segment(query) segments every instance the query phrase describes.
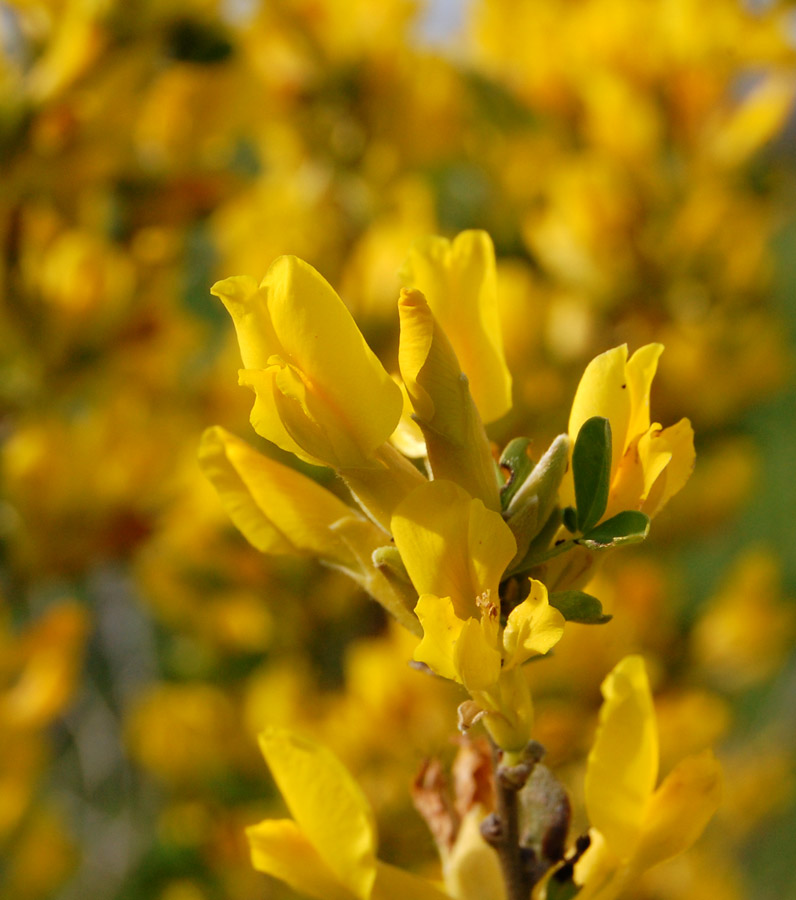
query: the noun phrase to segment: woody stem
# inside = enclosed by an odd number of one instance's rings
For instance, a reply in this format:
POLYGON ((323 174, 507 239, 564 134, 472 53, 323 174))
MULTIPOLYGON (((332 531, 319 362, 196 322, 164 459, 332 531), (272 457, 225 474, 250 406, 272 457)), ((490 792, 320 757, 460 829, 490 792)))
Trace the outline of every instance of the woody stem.
POLYGON ((503 752, 493 745, 493 765, 496 799, 496 811, 483 822, 481 830, 483 837, 495 850, 499 858, 505 884, 507 900, 528 900, 534 883, 532 874, 526 867, 520 841, 519 810, 518 795, 544 751, 539 744, 531 742, 526 749, 519 764, 511 766, 502 763, 503 752))

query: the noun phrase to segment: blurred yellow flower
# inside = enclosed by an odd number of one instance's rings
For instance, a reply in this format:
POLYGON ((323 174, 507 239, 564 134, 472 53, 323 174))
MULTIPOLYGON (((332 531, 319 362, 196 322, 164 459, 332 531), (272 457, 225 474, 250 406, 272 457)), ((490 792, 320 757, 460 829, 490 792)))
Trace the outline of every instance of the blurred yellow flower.
POLYGON ((682 760, 656 789, 659 762, 658 739, 653 703, 644 663, 640 656, 624 657, 601 685, 604 701, 600 714, 600 723, 588 761, 585 783, 586 808, 591 824, 591 845, 575 867, 575 879, 582 887, 578 896, 585 900, 611 900, 634 882, 644 870, 687 849, 697 840, 718 806, 721 792, 721 769, 709 750, 682 760))
MULTIPOLYGON (((610 423, 612 452, 608 504, 602 518, 608 518, 621 511, 638 509, 652 517, 660 511, 669 499, 681 489, 690 475, 694 464, 693 432, 687 418, 665 429, 658 424, 650 424, 650 388, 663 347, 659 344, 650 344, 641 348, 628 359, 626 344, 603 353, 589 363, 580 381, 572 406, 569 422, 569 432, 573 445, 583 424, 593 416, 605 417, 610 423)), ((562 503, 572 503, 575 496, 571 470, 562 485, 562 503)))
POLYGON ((425 880, 376 859, 377 839, 372 810, 357 784, 336 757, 327 749, 284 730, 268 729, 260 735, 260 745, 275 781, 294 819, 266 820, 247 829, 254 868, 287 882, 294 889, 318 900, 404 900, 408 896, 420 900, 443 900, 447 895, 425 880))

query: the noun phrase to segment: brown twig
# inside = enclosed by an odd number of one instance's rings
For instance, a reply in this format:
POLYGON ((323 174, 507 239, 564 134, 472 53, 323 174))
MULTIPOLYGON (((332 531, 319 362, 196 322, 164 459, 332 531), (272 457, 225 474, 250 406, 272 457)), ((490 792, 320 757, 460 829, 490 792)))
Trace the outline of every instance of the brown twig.
POLYGON ((533 874, 526 865, 522 848, 520 844, 518 795, 527 781, 535 766, 544 754, 543 748, 537 742, 530 742, 526 748, 521 763, 509 767, 502 763, 502 750, 493 746, 493 759, 496 801, 496 812, 487 817, 481 827, 482 836, 494 848, 498 855, 505 883, 507 900, 529 900, 534 881, 533 874))

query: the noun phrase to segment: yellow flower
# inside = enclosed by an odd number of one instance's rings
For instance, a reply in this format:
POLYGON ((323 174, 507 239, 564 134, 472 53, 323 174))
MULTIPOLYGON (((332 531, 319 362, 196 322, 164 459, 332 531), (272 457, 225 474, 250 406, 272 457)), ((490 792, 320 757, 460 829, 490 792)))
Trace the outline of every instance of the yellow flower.
POLYGON ((234 321, 244 367, 239 374, 239 382, 252 388, 256 396, 250 419, 257 433, 309 463, 332 466, 343 476, 352 492, 375 519, 386 528, 392 509, 411 488, 422 481, 422 475, 387 442, 400 419, 403 403, 400 389, 371 351, 346 308, 331 286, 308 264, 290 255, 277 258, 260 284, 249 276, 236 276, 214 284, 212 292, 223 301, 234 321))
MULTIPOLYGON (((607 519, 621 511, 638 509, 652 517, 682 488, 690 475, 694 464, 693 431, 687 418, 664 430, 660 424, 650 424, 650 388, 663 347, 659 344, 650 344, 641 348, 628 359, 626 345, 609 350, 596 357, 587 367, 576 392, 569 421, 569 435, 574 445, 582 425, 596 415, 608 419, 611 427, 612 453, 608 505, 602 518, 607 519)), ((574 498, 571 470, 562 483, 562 503, 572 503, 574 498)))
POLYGON ((519 749, 529 740, 532 715, 530 696, 521 666, 533 655, 546 653, 562 636, 565 618, 550 603, 543 583, 531 580, 529 595, 509 613, 505 628, 501 627, 499 585, 503 572, 516 553, 515 538, 501 516, 451 482, 433 481, 414 491, 397 509, 391 524, 395 542, 407 571, 420 596, 415 611, 423 628, 423 639, 413 655, 440 675, 464 685, 479 708, 470 710, 471 716, 483 717, 495 740, 505 749, 519 749))
POLYGON ((589 755, 585 784, 586 807, 591 825, 591 845, 575 868, 575 880, 583 886, 578 896, 582 900, 611 900, 647 869, 686 850, 697 840, 718 806, 721 790, 721 769, 709 750, 682 760, 656 789, 659 761, 658 736, 651 693, 643 660, 638 655, 623 658, 601 685, 604 700, 595 742, 589 755))
POLYGON ((342 763, 327 749, 284 730, 268 729, 260 735, 260 746, 293 819, 267 820, 247 829, 254 868, 285 881, 292 889, 319 900, 404 900, 407 896, 424 900, 445 900, 447 895, 427 881, 376 859, 377 839, 374 817, 367 800, 342 763))
POLYGON ((413 597, 402 595, 400 583, 390 583, 372 561, 373 552, 386 542, 385 534, 375 524, 308 477, 257 452, 246 443, 219 426, 206 430, 202 438, 199 454, 200 466, 217 491, 226 511, 236 526, 252 545, 263 553, 319 557, 325 563, 346 572, 386 608, 401 624, 417 633, 419 629, 411 608, 413 597))
POLYGON ((252 414, 253 427, 262 436, 308 462, 337 468, 366 465, 378 447, 388 439, 399 419, 402 406, 400 391, 368 346, 346 308, 329 284, 308 264, 292 256, 282 256, 273 263, 260 284, 248 276, 231 277, 214 285, 211 291, 223 301, 235 323, 244 368, 240 373, 240 383, 250 386, 257 395, 252 414))
POLYGON ((485 231, 464 231, 452 241, 436 236, 430 236, 414 242, 401 273, 404 284, 423 293, 435 318, 446 335, 469 381, 470 391, 484 422, 488 423, 499 419, 510 409, 512 381, 505 361, 498 313, 495 256, 492 240, 485 231))
POLYGON ((497 479, 489 442, 457 357, 447 335, 436 320, 423 294, 416 290, 403 289, 398 305, 401 327, 399 351, 399 365, 406 391, 414 412, 414 419, 424 435, 430 469, 435 479, 448 479, 456 482, 492 509, 499 509, 500 504, 497 479))

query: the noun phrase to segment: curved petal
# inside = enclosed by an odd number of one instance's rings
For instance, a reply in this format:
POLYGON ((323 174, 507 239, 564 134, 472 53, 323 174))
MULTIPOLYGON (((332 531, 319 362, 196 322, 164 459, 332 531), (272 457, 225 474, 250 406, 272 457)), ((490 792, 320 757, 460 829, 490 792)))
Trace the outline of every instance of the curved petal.
POLYGON ((685 851, 695 843, 718 807, 721 797, 722 781, 720 764, 709 750, 682 760, 666 778, 652 797, 647 807, 642 825, 641 839, 632 862, 633 867, 641 871, 685 851))
POLYGON ((585 783, 586 806, 591 824, 602 833, 612 852, 622 859, 627 859, 632 853, 639 839, 646 807, 654 788, 658 769, 658 736, 650 688, 643 660, 638 656, 627 656, 615 667, 602 684, 604 702, 600 712, 599 725, 588 761, 585 783))
POLYGON ((694 435, 690 420, 682 419, 677 423, 650 437, 650 453, 653 447, 659 448, 670 454, 670 461, 655 481, 650 486, 644 502, 641 507, 642 511, 651 516, 656 515, 674 495, 682 489, 693 472, 695 462, 694 435))
POLYGON ((356 900, 357 895, 344 886, 318 854, 310 842, 292 820, 265 820, 257 825, 247 828, 246 833, 249 842, 253 867, 257 870, 278 878, 300 893, 319 900, 356 900))
POLYGON ((573 446, 581 427, 587 420, 595 416, 600 416, 609 419, 612 435, 612 474, 616 472, 627 442, 628 429, 631 419, 631 397, 627 379, 627 345, 622 345, 600 354, 588 364, 576 391, 570 415, 568 430, 573 446))
POLYGON ((371 351, 347 309, 330 285, 308 264, 292 256, 282 256, 273 263, 259 286, 249 277, 231 278, 213 285, 213 292, 223 300, 235 323, 245 371, 241 381, 254 387, 257 401, 252 420, 259 434, 287 449, 306 459, 334 464, 362 465, 379 446, 388 440, 399 419, 402 405, 400 391, 371 351), (282 422, 282 413, 275 407, 277 381, 279 394, 294 404, 287 409, 293 415, 292 426, 282 422), (306 429, 299 421, 303 415, 307 417, 306 429))
POLYGON ((279 342, 273 330, 267 303, 267 295, 259 289, 256 279, 250 276, 234 276, 215 283, 211 288, 210 293, 221 299, 233 320, 236 331, 243 367, 247 369, 261 369, 267 367, 269 358, 280 350, 279 342))
POLYGON ((482 623, 471 617, 464 623, 454 648, 454 664, 462 684, 471 692, 487 690, 498 682, 501 671, 501 652, 491 644, 482 623))
POLYGON ((483 838, 480 832, 480 823, 485 815, 479 807, 474 807, 467 812, 462 821, 453 848, 443 867, 446 887, 457 900, 481 900, 485 897, 495 900, 506 900, 505 886, 498 857, 495 851, 483 838))
POLYGON ((368 346, 346 307, 325 279, 310 265, 296 257, 282 256, 272 264, 260 285, 260 290, 265 291, 274 332, 283 350, 281 356, 305 375, 312 387, 339 416, 341 424, 366 455, 388 439, 400 417, 402 405, 400 391, 368 346))
POLYGON ((464 373, 468 378, 473 398, 484 422, 492 422, 503 416, 511 407, 511 377, 505 361, 498 313, 495 258, 493 243, 486 232, 473 230, 460 233, 452 242, 442 237, 426 237, 414 243, 401 273, 404 285, 423 291, 436 318, 450 341, 464 373))
POLYGON ((253 546, 264 553, 317 555, 344 565, 354 565, 354 557, 330 526, 342 519, 361 518, 357 512, 306 476, 259 453, 246 443, 221 427, 205 430, 200 444, 199 457, 200 467, 216 489, 226 511, 236 526, 253 546))
POLYGON ((424 663, 440 676, 455 681, 460 681, 455 662, 455 647, 465 623, 457 617, 450 597, 441 598, 431 594, 421 594, 414 611, 423 627, 423 638, 415 650, 413 657, 416 661, 424 663))
POLYGON ((547 588, 541 582, 531 579, 531 590, 529 596, 509 614, 503 637, 506 667, 521 665, 534 655, 548 652, 562 637, 566 621, 559 610, 549 604, 547 588))
POLYGON ((488 591, 495 598, 501 577, 516 551, 516 544, 510 529, 499 514, 486 508, 480 500, 472 499, 468 493, 451 482, 442 480, 425 483, 415 490, 397 507, 391 521, 391 531, 413 584, 419 594, 429 593, 441 597, 451 597, 458 618, 465 619, 478 616, 476 598, 488 591))
POLYGON ((629 359, 626 369, 628 390, 630 394, 631 413, 623 449, 623 453, 634 438, 647 432, 650 426, 650 394, 652 381, 656 372, 659 358, 664 349, 661 343, 652 343, 639 348, 629 359))
POLYGON ((451 480, 465 488, 471 496, 479 498, 491 509, 500 509, 500 501, 495 466, 488 438, 472 397, 467 378, 462 374, 458 360, 448 339, 433 315, 423 294, 416 290, 403 289, 398 304, 400 322, 399 367, 419 425, 424 435, 429 465, 434 478, 451 480))
POLYGON ((352 894, 361 900, 369 899, 376 876, 376 840, 375 823, 371 809, 361 790, 340 761, 326 748, 281 729, 269 729, 260 734, 260 746, 279 789, 300 830, 329 869, 352 894))

